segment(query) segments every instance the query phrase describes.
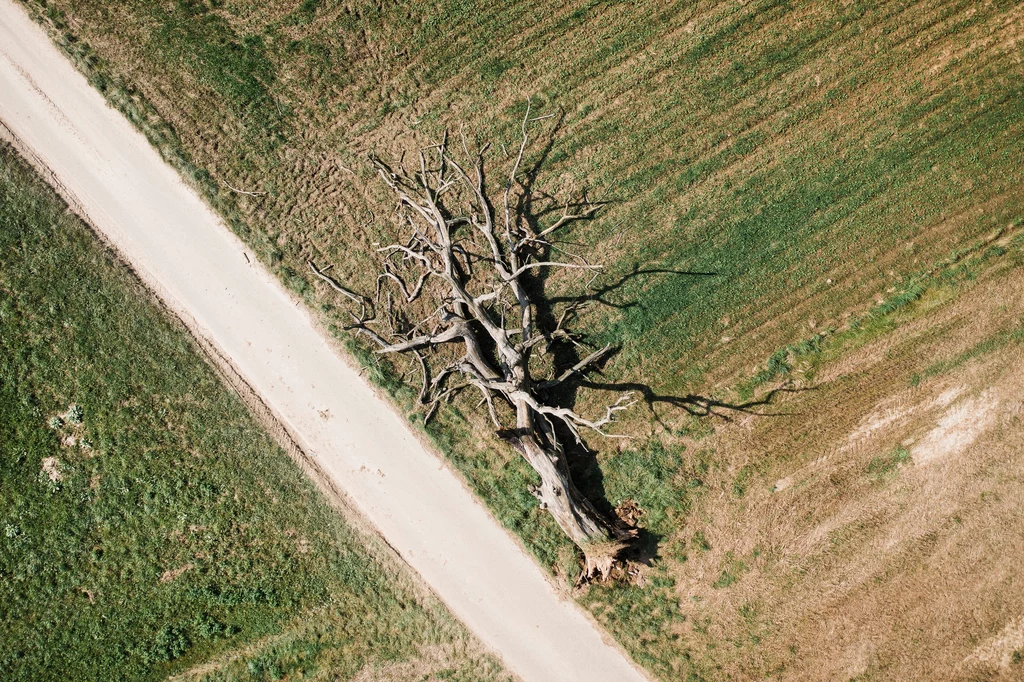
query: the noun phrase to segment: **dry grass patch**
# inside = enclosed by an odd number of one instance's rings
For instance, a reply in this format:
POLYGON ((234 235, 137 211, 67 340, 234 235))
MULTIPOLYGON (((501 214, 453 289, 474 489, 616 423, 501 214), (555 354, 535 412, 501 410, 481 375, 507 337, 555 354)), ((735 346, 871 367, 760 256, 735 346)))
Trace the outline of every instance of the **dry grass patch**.
POLYGON ((857 354, 874 355, 876 362, 860 362, 784 403, 788 417, 750 419, 722 428, 707 442, 724 466, 707 477, 708 494, 697 499, 684 527, 672 540, 704 548, 687 552, 685 563, 672 562, 680 607, 690 628, 688 642, 706 642, 705 661, 710 669, 742 676, 774 675, 782 679, 924 679, 954 670, 960 679, 971 679, 982 668, 1004 676, 1012 673, 1011 627, 1024 605, 1012 588, 1021 556, 1020 477, 1024 372, 1019 368, 1020 340, 1009 341, 915 384, 911 378, 938 360, 960 357, 1024 316, 1024 279, 1015 271, 984 279, 959 300, 938 312, 951 333, 936 336, 914 322, 858 349, 857 354), (737 481, 745 477, 742 495, 737 496, 737 481))

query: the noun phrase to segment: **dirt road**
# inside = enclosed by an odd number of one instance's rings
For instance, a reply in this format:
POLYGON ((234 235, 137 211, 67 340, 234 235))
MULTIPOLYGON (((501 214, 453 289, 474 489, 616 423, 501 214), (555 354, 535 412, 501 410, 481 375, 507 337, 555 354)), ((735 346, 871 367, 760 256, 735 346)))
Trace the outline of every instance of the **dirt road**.
POLYGON ((167 305, 226 357, 354 504, 463 622, 525 680, 631 682, 645 679, 571 602, 560 597, 539 570, 450 471, 410 433, 405 424, 330 347, 318 333, 306 311, 295 304, 273 277, 246 254, 246 249, 133 128, 92 89, 12 0, 0 0, 0 122, 52 173, 52 179, 167 305))

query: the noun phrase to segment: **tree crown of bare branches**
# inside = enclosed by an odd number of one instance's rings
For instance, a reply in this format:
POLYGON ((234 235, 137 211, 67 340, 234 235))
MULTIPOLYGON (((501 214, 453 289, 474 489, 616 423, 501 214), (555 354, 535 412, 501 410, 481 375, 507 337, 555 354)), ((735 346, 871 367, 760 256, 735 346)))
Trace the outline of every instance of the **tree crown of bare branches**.
MULTIPOLYGON (((446 133, 440 143, 418 150, 418 168, 393 167, 373 154, 369 159, 382 181, 398 200, 398 218, 407 239, 380 248, 381 268, 372 298, 347 289, 310 262, 314 273, 359 306, 348 328, 371 339, 380 355, 407 353, 416 357, 423 375, 419 398, 429 420, 439 405, 466 389, 477 389, 496 428, 526 456, 543 481, 536 494, 548 509, 570 498, 565 520, 553 511, 561 526, 590 556, 594 545, 611 543, 617 547, 630 534, 599 518, 579 520, 580 515, 598 516, 572 485, 558 433, 560 425, 581 443, 583 429, 610 436, 605 429, 634 400, 625 393, 600 416, 587 418, 571 408, 550 403, 551 390, 597 366, 609 353, 608 347, 589 352, 572 367, 557 369, 541 381, 531 375, 531 359, 548 354, 556 340, 580 344, 566 327, 577 311, 573 305, 565 309, 553 328, 541 329, 527 280, 543 271, 557 268, 596 271, 600 268, 575 255, 571 260, 557 260, 549 254, 562 252, 554 236, 570 224, 592 217, 601 206, 585 197, 562 203, 560 215, 545 227, 530 224, 524 210, 530 191, 518 177, 530 141, 529 126, 550 116, 532 117, 529 104, 521 125, 521 138, 496 207, 489 194, 485 172, 485 147, 472 155, 462 134, 462 151, 473 164, 464 168, 450 152, 446 133), (505 422, 514 414, 514 428, 505 422)), ((607 570, 604 557, 594 570, 607 570)))

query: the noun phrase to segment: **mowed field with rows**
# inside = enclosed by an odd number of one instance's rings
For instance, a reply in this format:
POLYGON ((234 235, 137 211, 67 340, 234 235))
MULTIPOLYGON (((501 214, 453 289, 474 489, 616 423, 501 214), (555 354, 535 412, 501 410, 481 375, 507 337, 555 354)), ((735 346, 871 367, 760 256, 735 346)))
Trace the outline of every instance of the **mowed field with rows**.
MULTIPOLYGON (((499 167, 502 146, 514 145, 527 98, 547 119, 527 162, 540 168, 534 188, 565 200, 582 192, 608 205, 565 237, 572 250, 606 266, 597 280, 559 272, 544 284, 550 297, 589 296, 578 326, 595 346, 608 342, 621 348, 587 390, 568 398, 592 413, 626 389, 643 398, 618 427, 631 441, 588 440, 598 454, 575 460, 580 486, 604 509, 636 501, 652 564, 637 585, 592 586, 576 595, 643 664, 662 678, 890 679, 943 674, 1012 676, 1024 649, 1020 601, 1012 595, 1020 547, 1010 541, 1018 493, 1011 431, 1018 428, 1012 362, 1020 353, 1021 143, 1024 136, 1024 7, 1014 2, 391 3, 131 1, 34 0, 26 3, 100 90, 138 125, 288 286, 335 328, 346 321, 345 306, 310 275, 306 260, 334 264, 334 275, 360 290, 373 290, 377 246, 396 234, 387 200, 364 160, 368 151, 396 157, 462 128, 472 144, 487 141, 499 167)), ((442 411, 429 433, 505 525, 568 585, 578 572, 578 558, 525 489, 532 475, 467 401, 442 411)), ((411 399, 400 380, 415 369, 359 355, 403 406, 411 399)))
POLYGON ((391 555, 352 530, 205 361, 183 327, 148 300, 148 293, 7 145, 0 146, 0 380, 0 603, 0 677, 6 680, 187 680, 348 679, 358 674, 365 679, 510 679, 435 599, 426 594, 391 555))

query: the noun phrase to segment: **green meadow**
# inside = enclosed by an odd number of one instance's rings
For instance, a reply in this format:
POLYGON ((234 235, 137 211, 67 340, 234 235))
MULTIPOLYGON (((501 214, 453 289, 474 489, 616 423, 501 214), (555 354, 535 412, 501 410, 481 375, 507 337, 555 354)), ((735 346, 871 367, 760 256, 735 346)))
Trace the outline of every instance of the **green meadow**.
POLYGON ((0 527, 0 677, 6 680, 148 680, 181 673, 189 679, 264 680, 316 676, 347 679, 362 671, 398 669, 433 679, 506 679, 498 662, 488 657, 437 601, 423 592, 388 554, 367 546, 217 376, 181 326, 149 300, 149 295, 8 146, 0 147, 0 527))

